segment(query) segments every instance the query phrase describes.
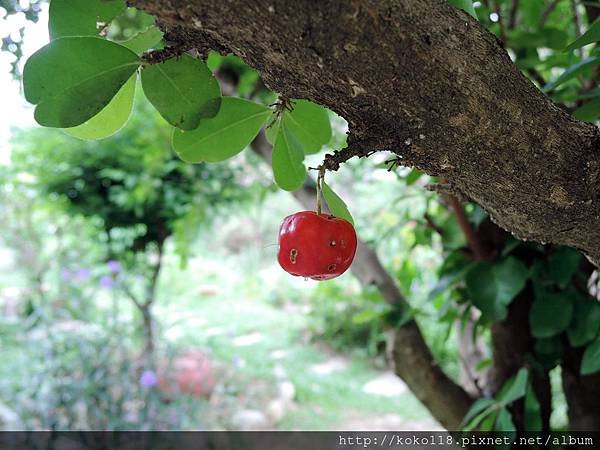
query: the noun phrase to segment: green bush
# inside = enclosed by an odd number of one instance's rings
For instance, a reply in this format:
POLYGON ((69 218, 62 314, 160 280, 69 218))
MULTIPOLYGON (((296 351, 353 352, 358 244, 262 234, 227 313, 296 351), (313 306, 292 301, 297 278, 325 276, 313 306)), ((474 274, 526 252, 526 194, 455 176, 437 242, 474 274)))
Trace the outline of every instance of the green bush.
POLYGON ((389 307, 381 300, 375 291, 360 292, 340 283, 321 283, 316 289, 310 299, 309 329, 315 339, 325 342, 338 350, 347 350, 360 351, 372 356, 381 354, 385 348, 385 313, 389 311, 389 307))

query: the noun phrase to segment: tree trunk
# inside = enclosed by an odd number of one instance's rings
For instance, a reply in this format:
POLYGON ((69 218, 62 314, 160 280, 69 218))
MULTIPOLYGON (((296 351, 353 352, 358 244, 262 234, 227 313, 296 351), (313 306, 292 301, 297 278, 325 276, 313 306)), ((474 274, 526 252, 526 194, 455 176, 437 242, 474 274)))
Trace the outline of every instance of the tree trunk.
MULTIPOLYGON (((518 370, 529 365, 527 361, 527 355, 533 353, 535 341, 530 332, 529 323, 529 313, 533 299, 533 290, 529 285, 513 300, 508 309, 508 314, 505 320, 493 324, 491 330, 492 334, 493 366, 488 378, 488 391, 493 394, 497 393, 507 380, 516 374, 518 370)), ((551 389, 549 377, 547 372, 539 373, 535 368, 529 371, 532 378, 532 385, 539 403, 542 422, 542 430, 546 432, 550 431, 550 416, 552 408, 551 401, 551 389)), ((519 432, 525 431, 524 422, 524 404, 522 400, 515 403, 512 407, 513 420, 519 432)))
POLYGON ((154 323, 150 306, 144 306, 141 310, 142 317, 143 321, 143 334, 144 342, 143 351, 144 356, 147 360, 152 362, 155 348, 154 341, 154 323))
POLYGON ((600 137, 596 126, 575 120, 549 100, 514 66, 498 39, 467 14, 440 0, 318 0, 237 0, 227 1, 193 0, 129 0, 133 4, 157 16, 169 42, 178 52, 196 48, 202 53, 210 49, 235 53, 260 72, 266 86, 290 98, 306 98, 327 106, 349 122, 349 146, 326 159, 327 168, 334 170, 351 157, 391 149, 405 164, 448 179, 448 189, 472 199, 486 209, 498 224, 523 238, 569 245, 583 250, 595 260, 600 260, 600 163, 597 156, 600 149, 600 137))
POLYGON ((157 261, 152 270, 149 282, 147 286, 145 302, 141 306, 140 310, 142 314, 143 319, 144 353, 150 363, 154 361, 155 339, 155 335, 154 331, 155 325, 153 317, 152 310, 156 297, 156 291, 162 265, 164 239, 166 239, 165 229, 164 224, 158 228, 161 234, 157 243, 158 251, 157 261))
POLYGON ((473 401, 464 390, 445 375, 433 357, 424 340, 416 321, 412 320, 395 330, 391 351, 395 373, 403 379, 415 395, 430 411, 435 418, 448 430, 459 430, 459 426, 473 401))
POLYGON ((570 431, 595 431, 600 430, 600 408, 598 404, 600 397, 600 373, 584 376, 580 375, 580 366, 584 348, 571 348, 565 338, 564 342, 565 348, 563 353, 562 376, 562 383, 567 402, 568 409, 569 427, 570 431))

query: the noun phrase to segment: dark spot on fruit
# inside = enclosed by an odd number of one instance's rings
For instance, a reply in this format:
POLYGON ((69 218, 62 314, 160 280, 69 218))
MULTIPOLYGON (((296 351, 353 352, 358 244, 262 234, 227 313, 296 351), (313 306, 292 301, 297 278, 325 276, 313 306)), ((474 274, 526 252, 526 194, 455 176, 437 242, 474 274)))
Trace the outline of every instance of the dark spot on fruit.
POLYGON ((330 264, 328 267, 328 271, 332 271, 335 270, 336 266, 335 264, 330 264))
POLYGON ((326 218, 329 220, 334 220, 335 218, 335 216, 331 215, 330 215, 326 218))
POLYGON ((290 250, 290 261, 291 261, 293 265, 294 263, 295 265, 296 261, 298 253, 297 248, 296 250, 295 248, 290 250))
POLYGON ((332 247, 335 247, 336 246, 336 242, 335 240, 331 240, 329 245, 332 247))

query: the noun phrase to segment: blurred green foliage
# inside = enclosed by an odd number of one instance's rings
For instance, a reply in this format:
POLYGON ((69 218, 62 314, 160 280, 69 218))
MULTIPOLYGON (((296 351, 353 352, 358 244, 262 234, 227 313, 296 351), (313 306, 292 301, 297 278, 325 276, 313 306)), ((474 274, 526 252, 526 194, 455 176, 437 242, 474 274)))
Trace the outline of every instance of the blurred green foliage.
MULTIPOLYGON (((100 141, 82 141, 57 131, 39 129, 23 131, 15 136, 12 170, 32 176, 28 186, 51 198, 60 198, 71 214, 100 219, 109 247, 107 257, 121 259, 131 258, 131 253, 142 252, 150 245, 162 245, 167 238, 175 233, 182 241, 190 239, 203 221, 210 221, 221 208, 231 208, 234 202, 250 201, 253 194, 252 185, 240 190, 244 172, 242 167, 233 165, 214 166, 206 164, 188 165, 174 156, 169 145, 169 127, 148 105, 139 93, 135 112, 127 126, 112 138, 100 141)), ((185 244, 178 247, 182 257, 186 255, 185 244)))

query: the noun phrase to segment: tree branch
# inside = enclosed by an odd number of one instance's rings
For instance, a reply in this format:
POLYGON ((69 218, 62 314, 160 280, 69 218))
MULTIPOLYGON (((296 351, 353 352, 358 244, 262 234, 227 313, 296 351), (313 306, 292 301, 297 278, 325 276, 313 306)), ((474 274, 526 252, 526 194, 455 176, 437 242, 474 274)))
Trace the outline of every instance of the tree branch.
POLYGON ((549 17, 549 16, 556 7, 560 1, 561 0, 552 0, 552 2, 547 5, 547 6, 542 13, 538 24, 538 28, 541 29, 544 27, 549 17))
POLYGON ((517 23, 517 14, 519 6, 519 0, 512 0, 511 8, 509 13, 509 17, 508 30, 512 30, 516 27, 517 23))
POLYGON ((203 49, 208 45, 235 53, 260 72, 266 86, 290 98, 304 98, 323 104, 344 117, 349 123, 348 148, 328 157, 328 168, 334 170, 348 158, 391 149, 408 166, 414 166, 431 175, 444 176, 458 190, 487 210, 498 224, 522 238, 574 246, 600 261, 600 159, 600 137, 595 126, 577 121, 555 105, 518 71, 496 38, 471 17, 440 0, 395 0, 336 1, 233 0, 225 2, 205 0, 130 0, 132 4, 155 14, 173 42, 178 40, 203 49))
POLYGON ((459 200, 454 195, 445 195, 446 200, 454 213, 458 224, 465 237, 474 260, 481 261, 488 259, 491 254, 486 249, 477 233, 473 228, 459 200))
MULTIPOLYGON (((575 34, 576 38, 580 37, 582 33, 581 26, 581 20, 578 9, 578 5, 576 0, 571 0, 571 7, 573 14, 573 22, 575 30, 575 34)), ((579 57, 583 59, 583 49, 579 47, 576 51, 579 57)))

